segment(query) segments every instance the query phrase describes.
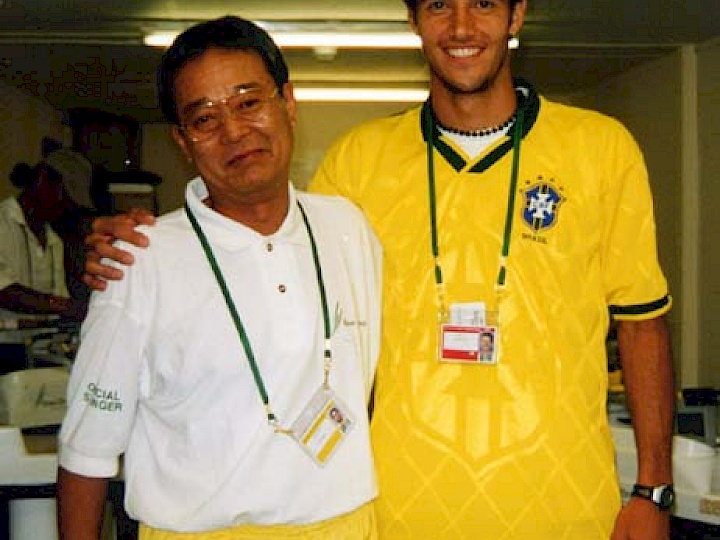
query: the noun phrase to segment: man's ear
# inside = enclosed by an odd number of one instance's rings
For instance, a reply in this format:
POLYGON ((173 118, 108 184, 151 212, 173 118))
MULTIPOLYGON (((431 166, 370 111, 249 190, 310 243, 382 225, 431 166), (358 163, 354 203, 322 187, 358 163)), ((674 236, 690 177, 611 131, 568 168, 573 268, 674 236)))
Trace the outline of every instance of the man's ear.
POLYGON ((516 36, 520 31, 524 23, 525 16, 527 8, 527 0, 519 0, 514 6, 511 15, 509 30, 509 34, 512 36, 516 36))

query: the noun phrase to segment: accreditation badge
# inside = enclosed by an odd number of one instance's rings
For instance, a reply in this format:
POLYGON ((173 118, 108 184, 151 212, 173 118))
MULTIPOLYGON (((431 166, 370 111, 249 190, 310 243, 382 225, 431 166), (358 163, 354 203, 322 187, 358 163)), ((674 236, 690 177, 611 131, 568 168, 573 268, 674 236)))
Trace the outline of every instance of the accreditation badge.
POLYGON ((332 457, 352 430, 354 425, 354 420, 350 414, 350 410, 331 389, 321 387, 314 395, 292 426, 293 436, 310 457, 320 466, 324 466, 332 457))
POLYGON ((472 364, 496 364, 498 360, 499 339, 499 330, 497 325, 489 324, 484 303, 480 302, 461 304, 452 304, 450 311, 451 319, 449 323, 441 324, 439 335, 439 361, 472 364))

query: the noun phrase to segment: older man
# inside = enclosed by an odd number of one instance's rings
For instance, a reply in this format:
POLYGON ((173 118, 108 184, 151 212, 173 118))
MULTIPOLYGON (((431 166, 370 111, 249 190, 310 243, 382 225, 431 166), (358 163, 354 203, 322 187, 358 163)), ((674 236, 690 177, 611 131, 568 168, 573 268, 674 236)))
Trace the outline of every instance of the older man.
POLYGON ((127 512, 141 523, 141 536, 147 540, 219 538, 375 539, 373 501, 376 491, 366 409, 378 352, 380 289, 379 246, 360 211, 342 198, 296 193, 288 179, 296 116, 293 91, 282 55, 265 31, 244 19, 226 18, 197 25, 181 35, 163 57, 160 81, 161 103, 173 126, 173 138, 200 174, 187 187, 185 208, 166 215, 149 231, 154 249, 135 252, 136 262, 125 279, 92 299, 68 393, 69 409, 60 434, 58 494, 60 535, 67 540, 97 540, 107 480, 117 474, 119 457, 123 454, 127 512), (349 421, 342 427, 328 414, 334 408, 349 421))

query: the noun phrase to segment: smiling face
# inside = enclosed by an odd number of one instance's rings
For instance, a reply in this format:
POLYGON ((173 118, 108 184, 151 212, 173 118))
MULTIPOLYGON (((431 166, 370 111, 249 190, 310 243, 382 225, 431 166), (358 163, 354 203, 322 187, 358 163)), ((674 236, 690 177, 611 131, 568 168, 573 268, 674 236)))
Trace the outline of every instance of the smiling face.
POLYGON ((518 33, 523 23, 527 1, 520 1, 511 9, 508 0, 420 0, 416 13, 410 12, 410 23, 414 31, 421 37, 425 56, 431 71, 431 92, 457 94, 476 94, 490 90, 499 83, 511 82, 508 45, 508 37, 518 33))
POLYGON ((173 128, 173 136, 186 157, 193 162, 208 188, 214 208, 219 212, 229 214, 233 207, 284 199, 286 195, 293 142, 293 129, 296 122, 295 102, 290 83, 286 83, 279 93, 261 57, 253 51, 211 48, 183 66, 175 79, 174 88, 175 101, 181 127, 198 120, 198 111, 209 104, 213 104, 222 121, 218 129, 196 141, 190 132, 180 127, 173 128), (233 101, 227 99, 238 94, 239 89, 267 100, 262 114, 253 119, 232 112, 233 101))

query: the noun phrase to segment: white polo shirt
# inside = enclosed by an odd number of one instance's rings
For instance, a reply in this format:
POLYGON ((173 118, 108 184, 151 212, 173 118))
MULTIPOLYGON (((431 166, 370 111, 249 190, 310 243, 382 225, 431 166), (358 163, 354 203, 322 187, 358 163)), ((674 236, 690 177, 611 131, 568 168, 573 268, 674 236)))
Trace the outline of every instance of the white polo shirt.
POLYGON ((201 202, 208 192, 198 177, 188 185, 186 199, 210 243, 244 325, 273 409, 282 425, 290 425, 322 384, 324 332, 320 295, 307 231, 296 203, 299 199, 307 214, 318 249, 333 329, 331 341, 334 359, 329 383, 354 415, 355 427, 325 467, 316 465, 293 438, 275 433, 270 427, 243 348, 214 275, 183 210, 172 212, 144 230, 152 245, 147 250, 122 245, 133 253, 137 262, 125 270, 127 277, 93 296, 68 390, 68 412, 60 434, 59 465, 84 476, 111 477, 118 472, 118 457, 125 453, 126 507, 131 516, 153 527, 181 531, 204 531, 239 524, 307 524, 352 511, 375 497, 376 489, 369 439, 366 408, 379 348, 381 270, 379 244, 360 211, 343 198, 296 193, 290 185, 291 204, 287 218, 276 233, 266 237, 207 208, 201 202))
MULTIPOLYGON (((4 289, 15 282, 41 292, 62 296, 68 296, 65 278, 63 255, 63 242, 47 223, 45 229, 47 237, 46 247, 42 246, 29 228, 20 205, 14 196, 0 202, 0 289, 4 289)), ((1 330, 0 335, 0 343, 23 343, 25 339, 36 333, 36 330, 1 330)), ((13 327, 13 321, 19 318, 28 319, 34 316, 0 309, 0 327, 13 327)))

